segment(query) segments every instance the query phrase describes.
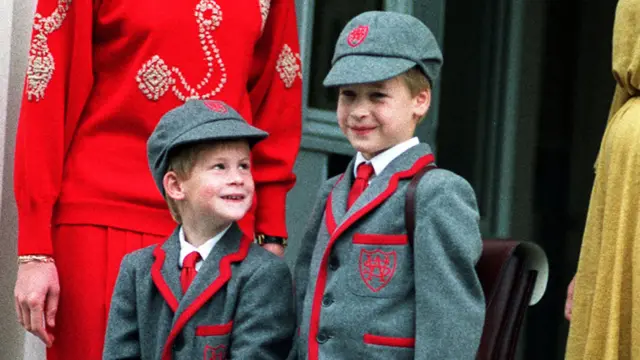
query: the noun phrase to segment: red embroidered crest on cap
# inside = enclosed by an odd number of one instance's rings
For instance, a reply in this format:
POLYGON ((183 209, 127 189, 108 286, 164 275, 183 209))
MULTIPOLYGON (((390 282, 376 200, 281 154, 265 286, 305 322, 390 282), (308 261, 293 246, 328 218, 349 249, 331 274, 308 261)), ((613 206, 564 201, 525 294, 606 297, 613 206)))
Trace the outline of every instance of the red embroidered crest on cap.
POLYGON ((356 47, 360 45, 365 39, 368 33, 369 27, 368 25, 360 25, 351 31, 348 36, 347 39, 348 44, 352 47, 356 47))
POLYGON ((208 345, 206 345, 204 352, 204 360, 226 360, 228 359, 227 355, 226 346, 224 345, 219 345, 215 347, 208 345))
POLYGON ((215 112, 222 113, 227 113, 227 111, 228 111, 226 107, 222 102, 214 100, 205 100, 204 103, 208 108, 215 112))
POLYGON ((391 280, 395 272, 397 261, 397 256, 396 251, 386 252, 380 250, 368 251, 370 250, 361 249, 359 263, 360 275, 366 286, 373 292, 377 292, 384 288, 391 280))

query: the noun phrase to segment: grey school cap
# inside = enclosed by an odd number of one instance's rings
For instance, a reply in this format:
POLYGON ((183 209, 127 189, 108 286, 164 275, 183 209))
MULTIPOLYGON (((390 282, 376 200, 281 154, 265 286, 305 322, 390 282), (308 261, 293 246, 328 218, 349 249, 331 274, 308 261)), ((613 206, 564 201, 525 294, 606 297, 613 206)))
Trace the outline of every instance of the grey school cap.
POLYGON ((189 100, 184 104, 167 112, 160 120, 147 142, 147 155, 154 182, 164 196, 163 177, 167 171, 170 152, 178 146, 208 141, 223 140, 246 139, 250 146, 267 137, 267 133, 250 125, 232 108, 223 102, 214 100, 189 100))
POLYGON ((352 19, 341 32, 336 45, 331 69, 324 80, 323 85, 328 87, 362 83, 368 83, 386 80, 401 74, 417 65, 426 76, 431 83, 438 77, 443 60, 441 51, 435 38, 427 26, 416 18, 410 15, 392 12, 376 11, 370 11, 361 14, 352 19))

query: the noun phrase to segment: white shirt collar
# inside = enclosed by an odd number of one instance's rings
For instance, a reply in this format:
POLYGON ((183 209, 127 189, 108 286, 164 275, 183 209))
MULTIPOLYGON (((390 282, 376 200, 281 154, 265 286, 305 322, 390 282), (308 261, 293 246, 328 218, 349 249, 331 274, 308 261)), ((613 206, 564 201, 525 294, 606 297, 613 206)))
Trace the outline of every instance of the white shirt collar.
POLYGON ((390 148, 373 157, 373 158, 367 161, 360 151, 356 155, 353 171, 356 178, 357 168, 361 163, 366 162, 371 163, 374 169, 374 174, 377 175, 381 173, 394 159, 412 147, 417 145, 420 143, 418 137, 414 137, 390 148))
POLYGON ((179 261, 179 265, 182 269, 183 262, 187 255, 194 251, 196 251, 200 254, 201 258, 196 264, 196 270, 198 270, 209 255, 214 247, 229 229, 231 225, 230 225, 215 236, 208 240, 197 248, 188 242, 186 240, 182 226, 180 227, 179 232, 180 254, 179 261))

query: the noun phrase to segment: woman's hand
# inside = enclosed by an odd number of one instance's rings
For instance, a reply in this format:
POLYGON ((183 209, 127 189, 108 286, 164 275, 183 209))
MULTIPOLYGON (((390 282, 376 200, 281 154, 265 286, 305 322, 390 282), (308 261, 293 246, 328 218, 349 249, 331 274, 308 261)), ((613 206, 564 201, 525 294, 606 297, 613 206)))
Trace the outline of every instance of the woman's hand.
POLYGON ((261 246, 265 249, 281 258, 284 257, 284 248, 282 245, 273 243, 268 243, 261 246))
POLYGON ((50 262, 37 262, 35 261, 19 265, 16 283, 14 291, 15 305, 17 315, 19 323, 27 330, 39 338, 45 343, 47 347, 51 346, 54 340, 53 335, 47 331, 47 326, 51 328, 55 327, 55 317, 57 310, 60 290, 57 270, 54 263, 50 262))
POLYGON ((565 318, 569 321, 571 321, 572 312, 573 300, 575 281, 575 276, 574 276, 569 285, 567 291, 564 314, 565 318))

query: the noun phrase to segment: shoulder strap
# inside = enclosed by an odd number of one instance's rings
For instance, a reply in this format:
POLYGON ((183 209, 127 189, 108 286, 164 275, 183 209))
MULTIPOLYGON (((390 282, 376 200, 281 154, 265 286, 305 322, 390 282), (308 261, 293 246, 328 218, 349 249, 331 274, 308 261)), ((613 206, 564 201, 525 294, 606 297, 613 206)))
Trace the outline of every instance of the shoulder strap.
POLYGON ((428 172, 433 169, 437 168, 436 164, 430 163, 418 171, 414 176, 409 184, 406 192, 405 207, 405 224, 407 232, 409 245, 413 246, 414 239, 415 221, 415 194, 417 190, 417 187, 422 177, 428 172))

